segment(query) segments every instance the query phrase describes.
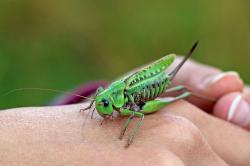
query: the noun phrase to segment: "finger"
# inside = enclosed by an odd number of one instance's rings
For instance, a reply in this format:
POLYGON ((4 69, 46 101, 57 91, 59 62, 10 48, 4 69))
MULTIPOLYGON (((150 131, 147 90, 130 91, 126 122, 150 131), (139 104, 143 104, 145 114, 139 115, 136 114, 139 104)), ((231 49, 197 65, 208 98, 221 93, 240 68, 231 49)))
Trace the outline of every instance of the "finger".
POLYGON ((234 92, 232 93, 230 93, 224 96, 218 100, 214 108, 214 115, 218 117, 233 123, 245 128, 250 129, 250 108, 249 104, 245 98, 244 97, 242 93, 234 92))
MULTIPOLYGON (((237 72, 232 71, 228 72, 223 72, 220 70, 216 68, 198 63, 191 60, 187 62, 176 76, 173 81, 174 86, 175 85, 182 85, 186 86, 192 90, 193 91, 212 98, 217 99, 222 96, 228 93, 236 91, 242 91, 243 87, 243 82, 239 76, 237 72)), ((202 99, 194 98, 194 97, 189 99, 190 102, 203 109, 207 110, 211 110, 214 103, 211 103, 210 101, 202 99)), ((177 64, 172 65, 173 67, 180 62, 181 58, 177 58, 177 59, 175 63, 177 64)))
POLYGON ((249 86, 245 86, 243 91, 243 95, 244 97, 248 102, 249 104, 250 102, 250 87, 249 86))
POLYGON ((250 161, 249 155, 250 153, 250 141, 249 143, 250 136, 249 132, 240 128, 236 126, 214 117, 215 116, 211 116, 185 101, 179 101, 181 102, 176 102, 164 108, 164 109, 161 113, 165 113, 172 114, 184 117, 188 119, 197 126, 205 137, 208 142, 219 156, 223 159, 230 165, 249 165, 250 161))

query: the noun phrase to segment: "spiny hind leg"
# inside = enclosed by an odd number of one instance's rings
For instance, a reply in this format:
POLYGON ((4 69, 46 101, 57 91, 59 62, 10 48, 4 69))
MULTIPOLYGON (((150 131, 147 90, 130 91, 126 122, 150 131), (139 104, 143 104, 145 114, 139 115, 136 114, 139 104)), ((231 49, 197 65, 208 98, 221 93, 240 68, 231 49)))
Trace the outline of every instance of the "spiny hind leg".
POLYGON ((157 111, 163 108, 171 103, 172 103, 179 100, 184 99, 190 96, 192 94, 189 92, 184 92, 184 93, 176 97, 172 98, 158 98, 154 100, 146 102, 144 106, 143 106, 141 111, 140 112, 144 114, 149 114, 157 111))
POLYGON ((212 102, 213 102, 216 100, 209 97, 193 92, 191 89, 183 85, 179 85, 174 87, 173 87, 166 90, 165 93, 166 94, 168 93, 181 91, 185 92, 189 92, 190 94, 190 96, 192 96, 202 99, 208 100, 212 102))

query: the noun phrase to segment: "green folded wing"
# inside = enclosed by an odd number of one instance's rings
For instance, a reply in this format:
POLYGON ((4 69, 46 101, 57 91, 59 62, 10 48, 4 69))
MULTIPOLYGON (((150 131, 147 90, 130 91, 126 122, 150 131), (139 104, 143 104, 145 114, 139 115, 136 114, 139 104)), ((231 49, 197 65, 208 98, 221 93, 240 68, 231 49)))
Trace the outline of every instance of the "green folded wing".
POLYGON ((124 81, 126 85, 126 89, 127 89, 132 86, 143 80, 151 78, 163 72, 172 64, 175 59, 176 55, 174 54, 169 54, 154 62, 136 71, 130 75, 125 78, 124 81))

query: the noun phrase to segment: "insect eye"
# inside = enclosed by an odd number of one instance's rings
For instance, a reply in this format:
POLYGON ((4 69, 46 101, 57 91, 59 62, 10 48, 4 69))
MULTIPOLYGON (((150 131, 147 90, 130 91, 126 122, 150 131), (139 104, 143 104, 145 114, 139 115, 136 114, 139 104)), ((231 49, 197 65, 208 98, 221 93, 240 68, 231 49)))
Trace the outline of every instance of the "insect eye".
POLYGON ((109 105, 109 101, 104 99, 102 100, 104 107, 107 107, 109 105))

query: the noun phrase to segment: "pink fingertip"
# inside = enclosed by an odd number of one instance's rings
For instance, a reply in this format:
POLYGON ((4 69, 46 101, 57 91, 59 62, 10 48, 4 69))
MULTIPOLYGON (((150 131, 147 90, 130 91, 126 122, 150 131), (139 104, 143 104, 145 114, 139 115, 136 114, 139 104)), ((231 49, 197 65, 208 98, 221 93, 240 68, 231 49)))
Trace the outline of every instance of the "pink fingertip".
POLYGON ((208 93, 212 96, 216 97, 220 97, 230 92, 242 91, 243 87, 243 83, 239 76, 236 72, 230 71, 231 72, 227 72, 218 74, 211 76, 210 76, 204 80, 205 87, 204 87, 208 93))
POLYGON ((219 100, 216 104, 214 108, 214 115, 221 118, 238 125, 244 127, 246 127, 250 125, 250 107, 248 103, 243 99, 241 94, 239 93, 234 92, 224 96, 221 98, 219 100))

